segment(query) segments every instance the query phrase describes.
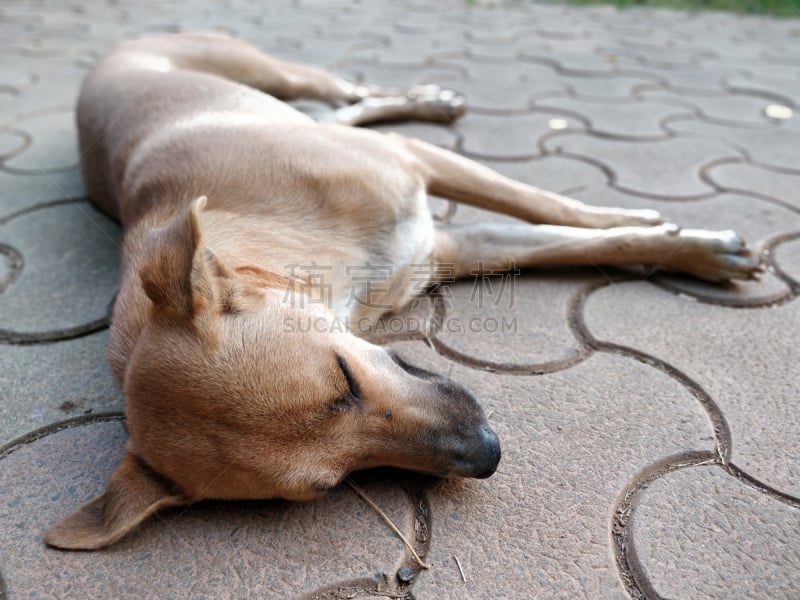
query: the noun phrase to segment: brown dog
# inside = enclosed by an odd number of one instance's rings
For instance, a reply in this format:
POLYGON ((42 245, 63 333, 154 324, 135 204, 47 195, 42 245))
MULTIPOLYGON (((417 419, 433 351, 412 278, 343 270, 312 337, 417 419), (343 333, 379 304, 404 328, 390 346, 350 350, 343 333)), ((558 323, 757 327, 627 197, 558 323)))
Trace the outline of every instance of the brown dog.
POLYGON ((501 459, 498 440, 473 396, 449 379, 406 365, 387 350, 360 339, 386 310, 403 308, 414 294, 413 265, 450 264, 449 276, 466 276, 479 260, 488 268, 561 264, 653 264, 716 281, 757 275, 760 263, 735 233, 680 230, 652 211, 596 208, 510 180, 467 159, 419 141, 345 126, 390 119, 452 120, 464 111, 463 97, 428 85, 402 93, 351 84, 316 69, 274 60, 242 42, 213 33, 159 36, 123 43, 102 60, 86 79, 77 105, 83 176, 93 202, 125 225, 122 285, 115 305, 109 353, 112 368, 126 396, 129 437, 125 455, 104 493, 47 531, 46 542, 61 548, 94 549, 113 543, 158 509, 208 499, 317 498, 353 470, 389 465, 441 476, 488 477, 501 459), (427 192, 543 224, 434 226, 426 201, 427 192), (276 99, 309 98, 350 103, 318 123, 276 99), (310 303, 314 278, 286 267, 310 263, 326 268, 328 303, 310 303), (378 291, 353 273, 353 265, 387 265, 389 277, 378 291), (359 322, 350 333, 332 325, 359 322))

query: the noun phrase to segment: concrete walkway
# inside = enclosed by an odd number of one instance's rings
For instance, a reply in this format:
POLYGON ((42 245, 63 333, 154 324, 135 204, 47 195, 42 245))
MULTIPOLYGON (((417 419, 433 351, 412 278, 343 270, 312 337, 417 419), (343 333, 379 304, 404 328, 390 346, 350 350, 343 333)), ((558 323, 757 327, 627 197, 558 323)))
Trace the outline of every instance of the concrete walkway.
MULTIPOLYGON (((800 598, 800 267, 800 115, 800 23, 729 15, 571 8, 522 2, 504 8, 472 7, 470 2, 307 2, 6 0, 0 6, 0 581, 8 598, 477 598, 800 598), (109 308, 118 284, 119 228, 86 201, 77 166, 73 109, 81 77, 97 56, 120 38, 145 32, 213 28, 230 31, 280 56, 330 67, 348 77, 395 85, 437 81, 469 96, 469 114, 452 127, 415 124, 384 127, 455 149, 513 177, 597 204, 655 208, 686 227, 734 228, 766 252, 769 272, 761 282, 719 288, 685 278, 594 268, 501 275, 450 285, 445 320, 426 336, 385 334, 400 354, 417 365, 451 374, 480 396, 503 443, 504 457, 497 475, 485 481, 440 481, 388 471, 356 475, 355 479, 410 539, 431 568, 421 572, 380 517, 345 485, 316 503, 210 503, 160 514, 120 544, 96 553, 59 552, 43 546, 43 528, 104 488, 124 444, 123 401, 105 362, 109 308)), ((433 200, 433 209, 453 221, 501 218, 433 200)))

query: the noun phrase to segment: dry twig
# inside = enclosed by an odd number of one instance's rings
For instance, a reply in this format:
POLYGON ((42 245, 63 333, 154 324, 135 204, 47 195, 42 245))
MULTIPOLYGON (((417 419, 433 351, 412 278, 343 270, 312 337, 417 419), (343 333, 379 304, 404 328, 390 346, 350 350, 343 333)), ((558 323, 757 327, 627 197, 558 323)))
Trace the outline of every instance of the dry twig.
POLYGON ((389 518, 369 497, 349 476, 345 481, 354 491, 357 495, 369 505, 387 524, 401 540, 409 551, 419 566, 425 570, 431 568, 421 558, 408 540, 392 522, 389 518))
POLYGON ((456 563, 461 577, 463 582, 465 583, 467 582, 462 566, 458 557, 454 555, 453 557, 456 563))

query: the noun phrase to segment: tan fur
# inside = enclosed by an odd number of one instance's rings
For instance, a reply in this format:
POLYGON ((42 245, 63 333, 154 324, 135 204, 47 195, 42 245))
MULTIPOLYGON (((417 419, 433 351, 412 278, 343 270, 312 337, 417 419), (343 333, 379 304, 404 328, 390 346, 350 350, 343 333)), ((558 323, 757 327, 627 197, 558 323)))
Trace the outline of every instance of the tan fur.
POLYGON ((370 328, 341 332, 340 321, 373 324, 387 311, 401 309, 421 285, 411 279, 412 264, 454 263, 456 276, 465 276, 479 260, 489 267, 552 264, 658 264, 711 279, 747 278, 757 272, 758 261, 733 232, 692 232, 665 225, 654 211, 597 208, 507 179, 471 161, 419 141, 347 127, 380 119, 419 118, 448 122, 464 112, 463 97, 428 85, 402 92, 351 84, 316 69, 271 59, 245 43, 217 34, 178 34, 124 42, 98 63, 83 85, 77 110, 84 181, 94 202, 125 227, 121 288, 114 311, 109 350, 111 366, 125 394, 129 437, 125 455, 106 492, 51 528, 45 540, 58 548, 94 549, 113 543, 157 509, 207 499, 316 498, 352 471, 386 464, 441 476, 489 477, 500 460, 500 446, 475 398, 452 380, 404 364, 389 351, 357 337, 370 328), (546 225, 434 227, 425 199, 428 192, 546 225), (390 275, 370 307, 351 300, 369 291, 348 269, 367 264, 387 267, 390 275), (279 100, 303 97, 350 104, 317 123, 279 100), (324 267, 330 303, 311 303, 313 283, 308 271, 292 272, 291 264, 324 267))

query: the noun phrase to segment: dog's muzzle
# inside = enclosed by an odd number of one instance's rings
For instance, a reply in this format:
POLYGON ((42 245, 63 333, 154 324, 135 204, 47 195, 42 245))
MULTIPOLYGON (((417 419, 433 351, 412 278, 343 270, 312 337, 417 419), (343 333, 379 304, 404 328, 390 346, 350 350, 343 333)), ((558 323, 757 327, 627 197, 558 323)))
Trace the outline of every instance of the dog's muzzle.
POLYGON ((492 475, 496 470, 499 464, 501 457, 501 451, 499 438, 489 425, 483 425, 479 427, 478 437, 481 439, 475 447, 479 449, 476 455, 472 472, 469 476, 476 478, 486 478, 492 475))

